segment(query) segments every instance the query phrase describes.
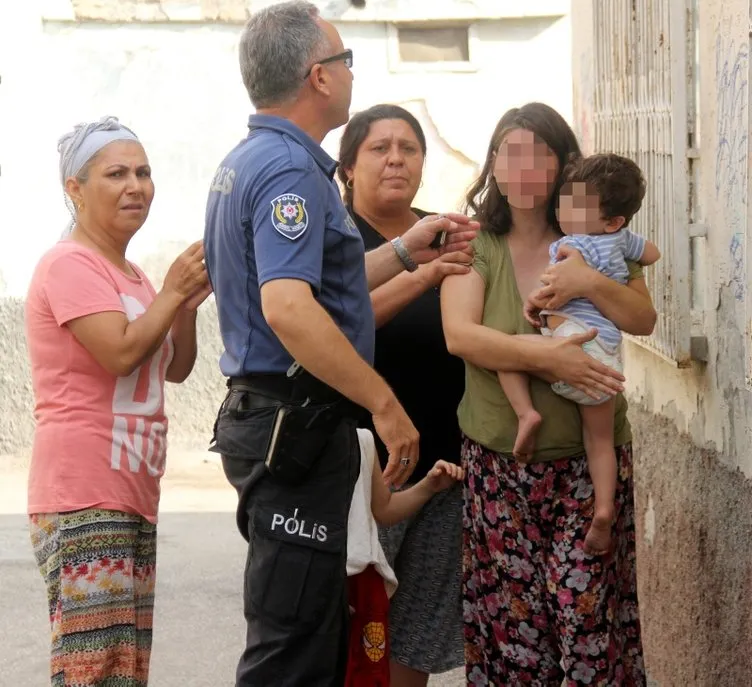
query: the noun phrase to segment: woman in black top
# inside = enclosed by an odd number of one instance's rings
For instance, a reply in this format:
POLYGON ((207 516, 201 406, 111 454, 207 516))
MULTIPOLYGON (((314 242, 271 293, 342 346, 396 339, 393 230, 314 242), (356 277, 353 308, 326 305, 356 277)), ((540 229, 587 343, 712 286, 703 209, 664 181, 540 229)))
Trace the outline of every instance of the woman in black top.
MULTIPOLYGON (((375 367, 390 385, 420 433, 420 459, 410 482, 420 481, 437 459, 459 463, 460 437, 456 411, 464 390, 464 366, 447 352, 441 323, 439 287, 445 275, 467 273, 472 256, 465 253, 450 253, 412 272, 401 274, 371 293, 377 323, 375 367)), ((464 665, 461 608, 461 573, 462 499, 461 484, 434 497, 413 520, 380 531, 382 543, 400 584, 391 602, 390 621, 391 649, 391 683, 393 687, 425 687, 429 675, 464 665)), ((377 105, 352 117, 341 138, 339 176, 345 187, 344 199, 369 251, 403 233, 426 213, 411 206, 420 185, 426 150, 426 138, 416 117, 396 105, 377 105)), ((382 465, 386 465, 387 452, 376 438, 382 465)))

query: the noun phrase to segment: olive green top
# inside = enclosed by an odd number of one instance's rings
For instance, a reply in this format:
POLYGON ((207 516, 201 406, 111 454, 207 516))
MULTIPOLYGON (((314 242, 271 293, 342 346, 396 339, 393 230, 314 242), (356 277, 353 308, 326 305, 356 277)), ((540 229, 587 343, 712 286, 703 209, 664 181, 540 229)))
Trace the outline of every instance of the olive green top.
MULTIPOLYGON (((465 392, 458 410, 459 424, 464 434, 487 448, 500 453, 511 454, 517 431, 517 418, 499 383, 496 372, 480 368, 465 361, 465 392)), ((474 268, 486 283, 482 325, 507 334, 535 334, 536 330, 523 317, 523 303, 518 290, 506 237, 482 230, 473 243, 475 253, 474 268)), ((543 419, 536 438, 536 449, 531 462, 543 462, 584 454, 581 420, 577 405, 556 394, 547 382, 531 376, 530 392, 534 406, 543 419)), ((619 395, 616 402, 614 446, 631 442, 631 430, 626 416, 627 404, 623 396, 619 395)), ((637 263, 629 263, 630 280, 642 278, 642 269, 637 263)))

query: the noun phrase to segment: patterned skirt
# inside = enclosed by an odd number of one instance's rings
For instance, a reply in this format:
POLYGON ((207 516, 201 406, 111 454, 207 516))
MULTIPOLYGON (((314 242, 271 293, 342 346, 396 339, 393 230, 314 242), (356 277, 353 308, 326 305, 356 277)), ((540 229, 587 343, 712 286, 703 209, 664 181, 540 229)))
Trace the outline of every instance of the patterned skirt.
POLYGON ((464 665, 461 585, 462 581, 462 486, 458 484, 434 496, 413 518, 379 530, 380 540, 388 560, 397 575, 398 587, 390 602, 390 656, 393 661, 418 671, 431 674, 444 672, 464 665))
POLYGON ((467 684, 544 687, 588 685, 592 687, 643 687, 646 683, 643 662, 636 584, 634 516, 631 445, 617 447, 618 475, 613 552, 603 557, 589 557, 582 548, 592 515, 593 490, 584 456, 527 466, 465 438, 462 458, 468 474, 465 488, 463 584, 467 684))
POLYGON ((31 538, 37 563, 46 583, 52 632, 51 687, 147 687, 151 648, 156 556, 156 526, 139 516, 111 510, 87 509, 68 513, 30 515, 31 538))

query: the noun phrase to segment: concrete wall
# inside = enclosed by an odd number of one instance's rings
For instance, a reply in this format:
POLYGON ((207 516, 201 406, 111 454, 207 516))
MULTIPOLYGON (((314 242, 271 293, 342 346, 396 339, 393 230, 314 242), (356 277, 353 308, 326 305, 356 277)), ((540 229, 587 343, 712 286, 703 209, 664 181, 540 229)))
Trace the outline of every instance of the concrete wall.
MULTIPOLYGON (((139 133, 151 160, 157 191, 149 221, 132 242, 130 254, 157 282, 182 247, 202 234, 206 191, 216 166, 228 149, 244 136, 250 107, 239 77, 236 43, 247 12, 270 3, 233 0, 128 0, 116 3, 99 0, 41 0, 37 2, 0 2, 0 223, 5 241, 0 256, 0 328, 5 344, 0 351, 0 375, 5 393, 0 394, 0 454, 27 451, 31 435, 30 400, 22 322, 22 301, 36 260, 59 236, 68 220, 57 175, 56 139, 75 123, 113 113, 139 133)), ((483 160, 491 132, 504 110, 534 99, 547 101, 571 120, 571 92, 569 0, 537 0, 534 10, 502 7, 497 1, 419 0, 411 3, 369 0, 365 11, 355 10, 347 0, 318 2, 325 16, 335 22, 355 56, 353 112, 381 101, 402 103, 420 118, 428 137, 428 160, 417 204, 432 211, 454 209, 483 160), (452 18, 473 24, 472 70, 413 69, 394 63, 391 24, 398 21, 452 18)), ((200 361, 191 380, 168 395, 172 443, 205 447, 223 388, 216 364, 220 348, 211 304, 201 314, 200 361)), ((336 156, 339 130, 325 139, 326 150, 336 156)))
MULTIPOLYGON (((699 137, 694 196, 696 221, 707 225, 707 238, 694 240, 693 253, 694 334, 708 336, 708 361, 680 370, 637 345, 626 344, 626 368, 637 447, 638 564, 648 670, 661 686, 740 687, 752 684, 752 665, 748 648, 752 635, 752 440, 750 393, 745 383, 750 308, 749 271, 745 250, 750 230, 748 197, 750 0, 703 0, 699 4, 699 137)), ((591 0, 573 1, 573 46, 575 122, 588 148, 592 151, 592 42, 608 36, 608 26, 593 35, 592 24, 578 19, 591 16, 591 0)))

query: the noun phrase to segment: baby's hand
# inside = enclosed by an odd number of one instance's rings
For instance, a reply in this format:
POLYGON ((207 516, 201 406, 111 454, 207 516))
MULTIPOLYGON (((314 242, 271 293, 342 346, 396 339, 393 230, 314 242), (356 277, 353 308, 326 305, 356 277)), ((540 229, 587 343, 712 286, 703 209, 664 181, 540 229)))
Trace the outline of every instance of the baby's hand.
POLYGON ((447 462, 439 459, 435 464, 426 477, 429 486, 435 494, 449 488, 456 482, 464 480, 464 471, 461 466, 447 462))
POLYGON ((540 311, 547 308, 548 300, 540 295, 543 287, 532 292, 527 298, 524 305, 523 312, 525 319, 533 326, 539 329, 543 326, 540 316, 540 311))

